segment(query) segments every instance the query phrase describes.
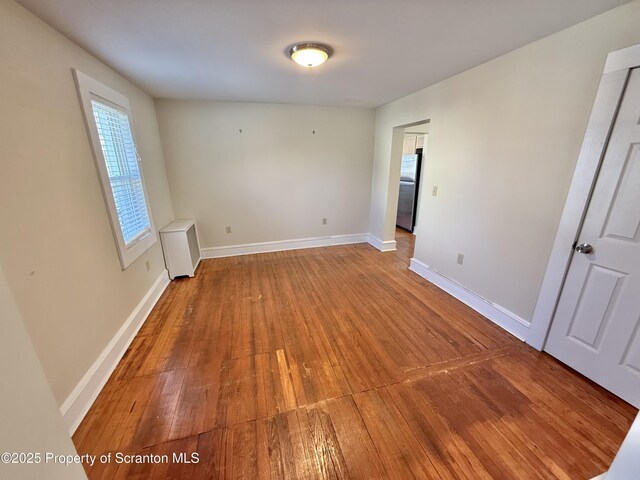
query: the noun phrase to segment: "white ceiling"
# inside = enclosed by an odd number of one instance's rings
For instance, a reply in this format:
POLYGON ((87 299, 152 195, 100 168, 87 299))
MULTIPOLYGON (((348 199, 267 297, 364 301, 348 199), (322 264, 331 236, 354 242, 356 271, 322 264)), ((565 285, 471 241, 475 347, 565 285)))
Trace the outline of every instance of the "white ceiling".
POLYGON ((521 46, 624 3, 629 0, 214 0, 16 0, 22 5, 156 97, 360 106, 377 106, 413 92, 521 46), (323 67, 307 71, 293 63, 286 55, 287 47, 298 41, 318 41, 330 44, 336 50, 334 55, 323 67))

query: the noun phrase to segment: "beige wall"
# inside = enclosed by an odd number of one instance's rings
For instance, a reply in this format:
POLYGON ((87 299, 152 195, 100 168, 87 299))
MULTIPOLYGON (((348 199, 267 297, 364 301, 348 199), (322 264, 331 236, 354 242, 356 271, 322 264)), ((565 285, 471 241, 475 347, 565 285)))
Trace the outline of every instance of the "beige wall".
POLYGON ((152 98, 10 0, 0 0, 0 104, 5 114, 0 116, 0 225, 0 259, 58 404, 63 402, 164 269, 160 243, 156 244, 125 271, 121 270, 71 71, 74 67, 130 97, 134 132, 138 142, 155 222, 159 227, 172 220, 173 216, 154 105, 152 98), (145 261, 150 261, 150 271, 146 270, 145 261))
POLYGON ((371 178, 371 161, 373 153, 374 113, 373 109, 320 107, 265 104, 158 100, 156 104, 171 191, 176 217, 192 217, 197 218, 202 248, 333 235, 367 233, 371 178), (225 226, 231 226, 232 234, 226 234, 225 226), (322 217, 327 217, 328 225, 322 225, 322 217))
MULTIPOLYGON (((61 455, 76 455, 76 451, 66 430, 61 416, 31 342, 27 334, 15 301, 9 289, 4 272, 0 266, 0 317, 2 321, 2 333, 0 337, 0 383, 2 387, 0 398, 0 423, 1 427, 0 444, 0 452, 49 452, 61 455)), ((87 479, 80 464, 65 466, 46 463, 42 457, 42 464, 22 465, 0 463, 0 479, 46 479, 57 480, 87 479)))
POLYGON ((527 320, 531 318, 607 53, 640 42, 640 2, 635 1, 524 47, 416 93, 378 108, 376 112, 376 133, 372 188, 371 233, 385 240, 393 240, 400 158, 391 155, 393 127, 430 119, 429 147, 424 166, 426 182, 422 190, 415 257, 443 274, 527 320), (465 254, 463 267, 456 264, 458 252, 465 254), (432 185, 440 187, 438 197, 431 197, 432 185))

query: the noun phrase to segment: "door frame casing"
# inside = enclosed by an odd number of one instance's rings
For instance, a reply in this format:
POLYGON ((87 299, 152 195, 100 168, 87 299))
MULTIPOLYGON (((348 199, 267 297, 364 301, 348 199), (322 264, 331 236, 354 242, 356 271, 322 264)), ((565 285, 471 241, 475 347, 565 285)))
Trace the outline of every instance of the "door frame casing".
POLYGON ((575 170, 545 273, 526 341, 530 345, 540 351, 544 348, 564 283, 574 252, 572 246, 578 239, 595 184, 631 70, 640 66, 640 44, 613 52, 608 54, 575 170))

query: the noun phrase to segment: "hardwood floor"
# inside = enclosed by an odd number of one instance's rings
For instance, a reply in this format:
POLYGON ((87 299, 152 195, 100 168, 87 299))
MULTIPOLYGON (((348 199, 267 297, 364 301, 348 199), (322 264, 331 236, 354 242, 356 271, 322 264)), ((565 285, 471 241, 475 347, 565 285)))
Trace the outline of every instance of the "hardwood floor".
POLYGON ((395 236, 396 244, 396 255, 401 259, 408 264, 411 257, 413 257, 415 240, 415 236, 409 232, 400 228, 396 227, 396 232, 395 236))
POLYGON ((78 453, 102 454, 167 455, 167 462, 138 464, 99 463, 85 467, 90 479, 133 478, 279 478, 574 479, 589 479, 607 469, 637 410, 548 356, 537 352, 407 269, 414 236, 399 231, 397 252, 381 253, 365 244, 254 255, 203 261, 195 278, 173 280, 74 436, 78 453), (173 462, 172 453, 199 454, 198 464, 173 462))

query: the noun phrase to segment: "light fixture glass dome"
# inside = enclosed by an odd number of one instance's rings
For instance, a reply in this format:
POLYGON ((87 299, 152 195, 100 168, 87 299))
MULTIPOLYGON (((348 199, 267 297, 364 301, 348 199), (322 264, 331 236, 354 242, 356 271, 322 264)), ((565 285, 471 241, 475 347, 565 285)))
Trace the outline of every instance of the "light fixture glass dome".
POLYGON ((295 62, 304 67, 315 67, 325 62, 332 55, 332 49, 327 45, 315 43, 300 43, 291 47, 289 51, 289 55, 295 62))

